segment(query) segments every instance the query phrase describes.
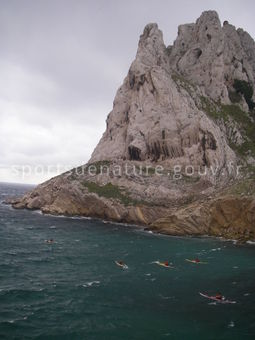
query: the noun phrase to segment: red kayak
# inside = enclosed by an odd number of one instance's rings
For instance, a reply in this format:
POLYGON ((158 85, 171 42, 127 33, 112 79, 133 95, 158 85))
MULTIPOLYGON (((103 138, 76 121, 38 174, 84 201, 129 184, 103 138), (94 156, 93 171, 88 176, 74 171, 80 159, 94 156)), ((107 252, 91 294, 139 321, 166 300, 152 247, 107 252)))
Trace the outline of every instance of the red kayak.
POLYGON ((236 302, 237 301, 233 301, 224 299, 219 299, 214 296, 210 296, 206 294, 201 293, 200 291, 199 293, 200 295, 206 298, 219 303, 226 304, 235 304, 236 302))

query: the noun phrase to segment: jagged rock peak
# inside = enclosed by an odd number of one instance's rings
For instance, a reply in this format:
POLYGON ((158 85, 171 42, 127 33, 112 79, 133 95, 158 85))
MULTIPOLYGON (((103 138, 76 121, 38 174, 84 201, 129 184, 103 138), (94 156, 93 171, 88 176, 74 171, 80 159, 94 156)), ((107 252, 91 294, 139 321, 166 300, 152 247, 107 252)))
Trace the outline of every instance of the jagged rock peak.
POLYGON ((162 32, 159 30, 158 25, 157 23, 150 23, 145 26, 143 33, 140 37, 140 43, 149 38, 149 37, 151 38, 156 37, 160 37, 162 40, 162 32))
POLYGON ((220 26, 221 26, 221 24, 218 13, 215 11, 213 10, 203 11, 202 13, 198 19, 197 18, 196 24, 204 24, 208 26, 208 25, 217 27, 220 26))
POLYGON ((150 23, 145 26, 143 33, 140 37, 140 38, 138 46, 138 51, 139 53, 140 49, 145 48, 145 50, 149 46, 153 47, 153 49, 165 48, 164 42, 163 39, 163 35, 161 30, 159 30, 158 25, 155 23, 150 23))
POLYGON ((131 72, 141 72, 141 67, 144 69, 153 65, 158 65, 163 63, 161 62, 167 63, 167 58, 165 58, 166 51, 166 47, 163 40, 163 36, 162 31, 158 29, 158 25, 155 23, 150 23, 145 26, 143 33, 140 37, 136 57, 130 68, 131 72))
MULTIPOLYGON (((137 54, 122 85, 117 92, 112 111, 107 118, 107 129, 92 155, 91 161, 110 159, 133 160, 151 162, 166 162, 172 164, 178 162, 184 164, 211 165, 216 162, 220 167, 224 167, 229 160, 236 162, 235 153, 231 149, 225 131, 210 118, 201 106, 200 98, 204 97, 222 104, 230 104, 229 93, 233 87, 234 79, 244 80, 254 85, 255 51, 254 42, 249 35, 226 22, 222 26, 218 14, 214 11, 205 11, 196 22, 179 26, 177 38, 172 46, 166 47, 163 40, 163 36, 156 23, 147 24, 140 38, 137 54)), ((244 110, 249 109, 244 101, 239 104, 244 110)))
POLYGON ((222 27, 218 15, 215 11, 205 11, 194 24, 187 24, 179 26, 178 36, 173 46, 170 50, 170 64, 171 68, 199 86, 205 95, 209 96, 215 100, 219 100, 224 103, 229 103, 229 99, 228 92, 233 83, 234 79, 244 80, 254 84, 255 73, 254 72, 254 62, 255 50, 254 41, 245 31, 243 34, 241 29, 237 30, 225 20, 222 27))

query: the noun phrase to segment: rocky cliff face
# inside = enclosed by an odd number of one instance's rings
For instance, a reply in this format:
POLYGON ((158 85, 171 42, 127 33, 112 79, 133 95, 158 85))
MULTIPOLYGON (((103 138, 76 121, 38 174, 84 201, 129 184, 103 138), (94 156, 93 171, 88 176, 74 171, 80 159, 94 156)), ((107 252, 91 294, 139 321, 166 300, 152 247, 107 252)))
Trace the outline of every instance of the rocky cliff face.
POLYGON ((170 58, 170 65, 187 79, 198 85, 204 94, 215 100, 219 100, 223 103, 230 104, 228 92, 231 88, 235 79, 243 80, 254 84, 254 42, 250 36, 245 32, 241 30, 237 30, 225 20, 222 27, 216 12, 209 11, 202 14, 195 24, 182 25, 179 28, 178 36, 173 47, 169 46, 170 58))
MULTIPOLYGON (((208 116, 203 107, 201 100, 208 98, 223 104, 232 104, 228 94, 233 90, 234 80, 240 80, 254 85, 253 54, 255 50, 254 43, 247 33, 239 30, 225 22, 222 28, 217 13, 209 11, 202 14, 195 24, 183 25, 179 27, 178 36, 173 46, 165 47, 162 35, 156 24, 150 24, 145 27, 144 32, 140 38, 138 50, 135 61, 131 65, 128 75, 116 95, 112 112, 108 115, 106 131, 91 157, 91 161, 122 159, 142 161, 163 161, 176 164, 176 159, 180 163, 203 165, 211 165, 216 158, 221 167, 230 160, 235 161, 235 155, 228 145, 227 136, 208 116)), ((244 111, 248 110, 247 104, 244 99, 240 98, 240 106, 244 111)))
POLYGON ((14 207, 19 208, 40 209, 44 212, 85 215, 135 223, 145 224, 172 234, 210 234, 217 235, 251 237, 255 228, 254 195, 253 184, 246 188, 247 180, 254 184, 252 171, 255 161, 254 85, 255 73, 255 43, 248 33, 231 25, 226 20, 222 26, 216 11, 203 12, 197 22, 179 26, 177 39, 172 46, 165 46, 161 32, 156 24, 148 24, 140 38, 136 57, 114 99, 113 108, 106 120, 106 131, 93 153, 87 166, 62 175, 43 184, 20 200, 13 202, 14 207), (127 164, 141 171, 129 173, 122 171, 127 164), (241 164, 247 170, 238 176, 236 171, 229 171, 235 169, 241 164), (88 165, 95 167, 92 177, 88 165), (244 186, 243 192, 237 193, 236 189, 244 186), (193 174, 187 173, 187 169, 195 169, 193 174), (149 171, 144 173, 145 167, 149 167, 149 171), (204 169, 211 169, 205 175, 204 169), (160 165, 160 175, 156 172, 160 165), (179 170, 177 179, 176 166, 179 170), (116 175, 116 167, 120 170, 116 175))

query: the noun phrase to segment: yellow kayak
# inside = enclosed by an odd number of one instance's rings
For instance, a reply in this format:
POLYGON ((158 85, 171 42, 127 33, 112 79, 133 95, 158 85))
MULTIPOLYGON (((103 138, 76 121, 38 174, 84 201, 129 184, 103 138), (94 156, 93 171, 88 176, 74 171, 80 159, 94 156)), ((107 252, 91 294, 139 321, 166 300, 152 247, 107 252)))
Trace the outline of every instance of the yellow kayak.
POLYGON ((167 268, 171 268, 171 269, 175 267, 170 266, 170 265, 163 262, 157 261, 153 262, 157 264, 160 266, 167 268))
POLYGON ((117 265, 123 268, 124 269, 128 269, 128 266, 125 264, 119 261, 115 261, 116 265, 117 265))
POLYGON ((185 259, 186 261, 191 263, 198 264, 209 264, 207 262, 197 261, 195 260, 185 259))

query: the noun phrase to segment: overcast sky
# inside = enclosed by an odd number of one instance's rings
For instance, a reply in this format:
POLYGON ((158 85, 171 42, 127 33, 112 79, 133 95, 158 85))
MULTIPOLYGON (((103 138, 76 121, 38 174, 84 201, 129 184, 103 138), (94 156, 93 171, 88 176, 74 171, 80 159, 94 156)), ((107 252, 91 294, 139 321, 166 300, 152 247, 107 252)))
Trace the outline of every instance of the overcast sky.
POLYGON ((255 35, 254 19, 255 5, 254 0, 241 1, 237 0, 214 1, 198 0, 130 0, 126 1, 114 0, 0 0, 0 181, 31 183, 39 183, 70 167, 86 163, 104 130, 106 117, 112 108, 112 103, 117 89, 121 84, 136 53, 137 43, 145 25, 150 22, 157 22, 163 33, 166 45, 172 44, 176 37, 178 25, 195 21, 204 10, 214 9, 218 11, 221 21, 227 20, 235 26, 244 28, 254 39, 255 35), (25 176, 16 171, 23 168, 27 170, 25 176), (51 168, 51 172, 46 171, 49 166, 58 168, 51 168))

